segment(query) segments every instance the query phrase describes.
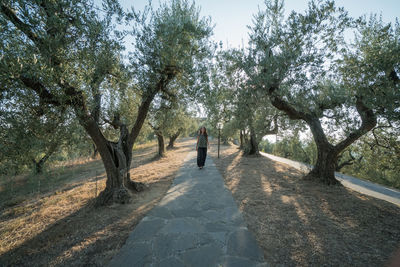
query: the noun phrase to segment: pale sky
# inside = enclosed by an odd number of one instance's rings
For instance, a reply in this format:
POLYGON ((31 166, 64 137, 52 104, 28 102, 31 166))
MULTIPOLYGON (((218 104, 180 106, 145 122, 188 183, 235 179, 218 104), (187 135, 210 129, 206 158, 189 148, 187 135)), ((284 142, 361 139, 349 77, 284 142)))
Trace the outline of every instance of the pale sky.
MULTIPOLYGON (((247 25, 252 25, 252 16, 257 12, 259 7, 265 9, 264 0, 197 0, 196 3, 201 9, 202 16, 211 16, 212 21, 215 25, 213 38, 217 41, 222 41, 226 47, 227 42, 230 47, 240 47, 243 39, 245 46, 248 39, 248 32, 247 25)), ((372 13, 382 14, 382 17, 385 22, 390 22, 394 23, 396 17, 400 17, 400 0, 336 0, 336 5, 344 7, 348 11, 350 16, 354 17, 358 17, 364 14, 368 15, 372 13)), ((285 12, 287 16, 293 10, 297 12, 301 12, 307 9, 308 0, 285 0, 285 12)), ((133 5, 136 10, 142 10, 148 1, 146 0, 121 0, 122 7, 127 8, 133 5)), ((153 5, 156 6, 159 4, 160 0, 153 0, 153 5)))

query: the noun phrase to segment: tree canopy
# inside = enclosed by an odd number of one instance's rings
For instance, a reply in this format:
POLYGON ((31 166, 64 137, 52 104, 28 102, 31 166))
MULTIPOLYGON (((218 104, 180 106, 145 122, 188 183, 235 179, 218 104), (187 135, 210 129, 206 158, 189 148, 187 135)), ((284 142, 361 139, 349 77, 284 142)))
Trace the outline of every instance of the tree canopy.
POLYGON ((267 148, 281 155, 303 160, 315 166, 306 178, 327 184, 337 184, 333 171, 341 169, 363 175, 361 169, 350 169, 350 165, 365 166, 372 161, 373 151, 381 155, 380 166, 389 170, 382 175, 391 179, 398 170, 400 103, 400 23, 386 24, 376 15, 353 18, 333 1, 310 1, 307 10, 302 13, 292 12, 288 16, 284 16, 284 2, 280 0, 265 0, 265 6, 256 13, 249 28, 249 42, 243 47, 234 49, 216 45, 210 38, 213 30, 211 19, 200 15, 200 7, 190 0, 171 0, 163 2, 156 8, 149 3, 143 11, 124 10, 118 1, 103 1, 100 8, 92 1, 75 0, 44 1, 7 0, 0 3, 0 100, 1 172, 11 166, 16 174, 30 164, 40 172, 48 158, 58 150, 70 146, 91 148, 100 155, 107 173, 107 186, 98 199, 98 204, 129 201, 130 192, 142 190, 143 184, 130 180, 130 171, 133 145, 140 139, 158 138, 160 156, 165 152, 165 137, 169 138, 168 148, 172 148, 176 138, 196 125, 196 102, 207 115, 206 124, 211 127, 209 133, 215 136, 217 125, 223 124, 222 135, 225 142, 239 139, 241 148, 249 155, 258 155, 259 148, 267 148), (291 136, 273 145, 262 140, 266 135, 283 134, 291 132, 291 136), (313 138, 303 142, 298 135, 308 129, 313 138), (127 51, 124 42, 126 36, 133 40, 132 49, 127 51))
POLYGON ((130 199, 125 187, 135 190, 141 190, 142 185, 130 180, 129 173, 133 146, 143 125, 152 102, 157 94, 169 94, 168 85, 171 81, 191 72, 194 61, 199 61, 208 55, 207 40, 212 31, 209 19, 201 17, 194 3, 176 0, 163 4, 156 11, 149 7, 145 13, 124 13, 117 1, 106 1, 103 5, 106 14, 101 16, 93 9, 93 3, 78 1, 46 1, 28 4, 23 1, 10 1, 1 3, 1 23, 3 40, 1 49, 5 55, 0 66, 2 73, 0 78, 6 85, 1 94, 11 94, 15 97, 27 89, 36 93, 30 101, 37 103, 39 109, 54 106, 64 109, 73 109, 75 116, 95 144, 103 161, 108 177, 105 191, 100 194, 98 204, 104 204, 112 201, 124 203, 130 199), (101 86, 106 78, 111 81, 115 78, 117 82, 109 82, 114 95, 116 90, 119 96, 126 96, 126 90, 135 90, 140 99, 133 125, 128 125, 124 116, 129 114, 114 113, 108 118, 102 118, 105 122, 120 130, 118 141, 108 140, 104 135, 99 119, 102 112, 102 94, 101 86), (135 50, 129 55, 129 64, 125 67, 121 57, 123 32, 117 31, 114 20, 121 23, 125 20, 132 23, 133 29, 127 34, 133 34, 135 41, 135 50))

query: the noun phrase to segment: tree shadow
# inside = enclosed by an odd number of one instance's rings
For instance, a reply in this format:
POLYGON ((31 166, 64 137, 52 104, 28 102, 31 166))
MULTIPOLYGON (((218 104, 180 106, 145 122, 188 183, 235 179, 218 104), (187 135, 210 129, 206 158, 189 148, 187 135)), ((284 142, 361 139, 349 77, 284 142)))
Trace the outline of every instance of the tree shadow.
MULTIPOLYGON (((172 180, 173 176, 167 173, 160 173, 160 179, 155 179, 156 182, 150 184, 153 188, 139 193, 133 194, 131 204, 123 205, 116 205, 94 208, 94 199, 91 199, 77 210, 58 220, 48 224, 45 221, 42 228, 31 238, 0 255, 0 266, 52 266, 56 265, 81 266, 100 266, 109 261, 125 242, 128 235, 145 214, 163 197, 162 191, 167 190, 166 183, 172 180)), ((182 152, 188 151, 192 144, 181 144, 182 152)), ((134 170, 139 167, 151 163, 149 162, 145 163, 141 157, 143 164, 131 168, 134 170)), ((69 185, 68 189, 73 189, 78 185, 69 185)), ((4 224, 10 223, 9 218, 5 218, 4 224)), ((40 212, 41 206, 31 212, 40 212)), ((92 181, 96 177, 92 177, 84 182, 92 181)), ((62 210, 62 206, 58 207, 53 207, 62 210)))
POLYGON ((0 256, 0 266, 51 266, 60 264, 65 265, 83 266, 92 265, 101 265, 111 259, 113 253, 109 253, 118 250, 126 240, 125 232, 118 234, 122 227, 128 223, 129 232, 134 226, 153 205, 153 201, 142 205, 136 209, 140 211, 139 216, 133 218, 129 209, 121 204, 121 206, 93 208, 93 201, 91 201, 80 209, 65 217, 51 224, 36 235, 15 248, 6 252, 0 256), (83 258, 81 252, 84 249, 84 256, 83 258), (87 224, 82 228, 82 223, 87 224), (94 259, 87 255, 93 255, 94 259), (114 216, 109 216, 110 212, 114 216))
MULTIPOLYGON (((26 201, 33 201, 40 197, 56 194, 71 190, 88 182, 92 182, 96 180, 100 180, 106 177, 106 176, 103 164, 101 159, 73 165, 55 167, 50 172, 40 175, 32 176, 28 175, 17 184, 14 183, 12 191, 2 190, 0 197, 0 215, 7 209, 26 201)), ((154 156, 157 152, 155 146, 151 146, 140 149, 134 149, 131 167, 130 171, 134 171, 139 166, 150 163, 154 161, 154 156)))
POLYGON ((276 162, 264 157, 243 157, 240 152, 231 148, 231 152, 223 155, 217 165, 224 176, 226 185, 230 188, 237 203, 242 211, 250 229, 255 235, 264 252, 266 261, 274 265, 294 266, 299 265, 378 266, 383 265, 400 244, 400 208, 390 203, 363 195, 341 186, 327 186, 302 179, 303 173, 285 164, 276 162))

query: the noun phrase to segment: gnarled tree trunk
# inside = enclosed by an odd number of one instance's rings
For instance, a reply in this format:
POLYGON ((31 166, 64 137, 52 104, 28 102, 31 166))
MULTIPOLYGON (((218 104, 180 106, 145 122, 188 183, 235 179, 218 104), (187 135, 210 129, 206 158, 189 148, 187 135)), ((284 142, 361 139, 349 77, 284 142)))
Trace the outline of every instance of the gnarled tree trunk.
POLYGON ((37 161, 34 159, 32 159, 32 161, 34 165, 35 174, 42 174, 43 172, 44 163, 45 163, 48 158, 48 155, 45 155, 45 156, 38 161, 37 161))
POLYGON ((179 129, 176 133, 169 137, 169 145, 168 143, 167 149, 170 149, 174 148, 174 144, 176 140, 179 136, 181 132, 179 129))
POLYGON ((315 116, 307 115, 307 119, 306 121, 310 128, 317 146, 318 154, 317 161, 313 169, 305 178, 313 178, 326 184, 337 184, 339 183, 334 174, 337 164, 338 155, 345 149, 369 131, 374 128, 377 122, 377 119, 373 111, 365 105, 359 96, 356 101, 356 108, 362 120, 361 126, 348 135, 346 138, 334 146, 329 143, 321 126, 319 119, 315 116))
POLYGON ((253 127, 251 125, 250 130, 250 138, 248 142, 247 141, 247 146, 245 150, 245 154, 250 156, 258 156, 260 155, 259 150, 259 142, 256 136, 256 134, 253 127))
MULTIPOLYGON (((246 143, 245 154, 250 155, 260 156, 259 148, 259 144, 263 136, 268 135, 277 134, 278 130, 278 117, 276 114, 273 119, 274 120, 268 120, 268 124, 264 125, 262 131, 256 132, 253 125, 253 118, 251 117, 248 119, 250 131, 250 140, 246 141, 246 143), (273 126, 272 128, 272 124, 273 122, 273 126)), ((242 139, 242 134, 241 137, 242 139)))
POLYGON ((307 122, 313 135, 313 137, 317 147, 317 160, 313 168, 304 178, 311 180, 317 180, 325 184, 332 185, 341 183, 336 179, 334 174, 337 160, 337 157, 340 152, 336 147, 329 143, 328 139, 327 139, 320 122, 318 117, 307 115, 307 122))
POLYGON ((254 134, 250 134, 250 138, 248 146, 248 150, 247 155, 257 155, 261 154, 259 152, 258 143, 256 138, 254 134))
POLYGON ((243 149, 244 147, 244 133, 243 132, 245 131, 241 130, 240 131, 240 141, 239 139, 240 142, 239 149, 243 149))
POLYGON ((362 98, 357 96, 356 101, 356 109, 361 118, 362 122, 359 128, 347 135, 347 137, 337 144, 335 145, 330 144, 323 130, 318 116, 311 112, 306 112, 300 111, 290 104, 277 94, 275 92, 279 87, 271 87, 268 92, 270 97, 271 103, 278 109, 283 111, 288 115, 290 119, 303 120, 308 124, 313 135, 313 138, 317 146, 318 155, 317 156, 317 161, 310 173, 305 176, 306 179, 316 180, 325 184, 339 184, 339 181, 335 177, 334 173, 336 168, 338 155, 345 149, 369 131, 374 128, 377 122, 377 118, 373 111, 363 103, 362 98))
POLYGON ((118 142, 111 142, 105 139, 99 147, 99 152, 103 160, 107 175, 106 187, 100 194, 97 200, 97 205, 104 205, 110 203, 119 203, 123 204, 130 202, 130 195, 127 189, 132 189, 138 191, 143 190, 145 184, 131 181, 130 178, 129 171, 130 167, 128 159, 130 151, 128 139, 129 133, 125 125, 121 124, 120 127, 120 137, 118 142))
POLYGON ((56 150, 58 146, 58 144, 57 142, 53 142, 50 146, 46 154, 38 161, 37 161, 34 159, 32 159, 33 164, 34 162, 35 174, 39 174, 43 173, 43 168, 45 163, 49 158, 56 150))
POLYGON ((337 151, 332 145, 328 144, 319 143, 317 146, 317 160, 313 169, 303 178, 311 180, 317 180, 325 184, 332 185, 337 184, 341 184, 335 177, 334 173, 336 168, 337 156, 337 151))
POLYGON ((108 140, 104 137, 97 123, 94 119, 87 111, 86 104, 82 101, 84 97, 80 97, 81 92, 77 91, 73 88, 68 86, 66 91, 71 93, 74 98, 73 106, 80 122, 95 144, 103 162, 107 175, 106 188, 99 195, 96 201, 96 205, 103 205, 111 203, 129 203, 130 195, 127 189, 136 191, 140 191, 144 189, 144 184, 132 181, 129 173, 132 157, 132 148, 147 115, 151 102, 157 91, 155 90, 148 94, 139 107, 137 119, 130 133, 125 124, 121 123, 117 114, 112 122, 108 121, 113 127, 120 129, 120 137, 117 143, 108 140))
POLYGON ((164 157, 165 155, 165 146, 164 137, 162 133, 158 132, 156 132, 156 134, 158 142, 158 153, 159 157, 164 157))
POLYGON ((92 146, 93 148, 92 159, 96 159, 99 154, 96 146, 95 145, 94 143, 92 146))

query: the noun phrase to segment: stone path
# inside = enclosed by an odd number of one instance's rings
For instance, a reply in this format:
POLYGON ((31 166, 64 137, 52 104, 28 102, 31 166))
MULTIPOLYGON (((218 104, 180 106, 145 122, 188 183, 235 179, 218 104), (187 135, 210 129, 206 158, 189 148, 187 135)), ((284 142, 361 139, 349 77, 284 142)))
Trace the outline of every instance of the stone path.
POLYGON ((196 165, 195 152, 190 152, 172 185, 161 202, 150 211, 135 228, 120 251, 110 262, 108 266, 171 266, 175 267, 184 266, 268 266, 264 262, 263 254, 253 236, 248 230, 241 214, 238 209, 230 191, 224 185, 223 179, 212 160, 208 155, 205 169, 199 170, 196 165))

